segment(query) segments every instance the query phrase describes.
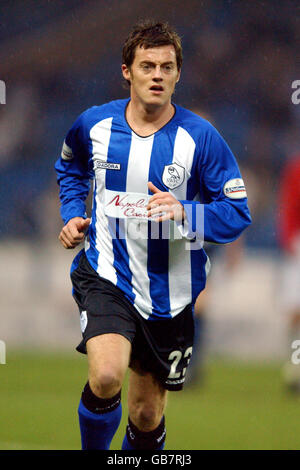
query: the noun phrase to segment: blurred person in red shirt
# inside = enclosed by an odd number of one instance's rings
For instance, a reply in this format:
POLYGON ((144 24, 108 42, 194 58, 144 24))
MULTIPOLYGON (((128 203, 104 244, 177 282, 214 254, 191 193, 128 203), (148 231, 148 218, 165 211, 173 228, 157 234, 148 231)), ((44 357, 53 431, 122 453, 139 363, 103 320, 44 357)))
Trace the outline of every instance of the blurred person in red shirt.
MULTIPOLYGON (((293 342, 300 339, 300 153, 289 159, 284 167, 280 181, 279 193, 278 230, 278 237, 279 243, 283 251, 284 259, 282 274, 282 285, 281 287, 283 308, 287 316, 287 335, 289 348, 293 348, 293 342)), ((285 384, 290 391, 300 393, 300 365, 293 364, 290 358, 285 365, 283 371, 285 384)))

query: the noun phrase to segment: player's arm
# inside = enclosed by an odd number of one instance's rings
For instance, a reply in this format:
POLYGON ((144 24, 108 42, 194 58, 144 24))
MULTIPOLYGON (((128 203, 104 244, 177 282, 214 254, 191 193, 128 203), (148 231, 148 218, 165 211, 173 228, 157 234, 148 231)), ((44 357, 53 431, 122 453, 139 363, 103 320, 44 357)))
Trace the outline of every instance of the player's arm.
POLYGON ((200 201, 180 201, 184 208, 185 220, 183 225, 182 234, 190 239, 195 238, 204 241, 220 244, 227 244, 238 238, 243 231, 251 222, 251 218, 247 202, 246 190, 235 158, 225 141, 212 126, 208 129, 205 143, 195 157, 198 176, 200 201))
MULTIPOLYGON (((198 159, 199 188, 201 197, 204 202, 203 209, 204 213, 203 220, 203 225, 204 241, 222 244, 229 243, 237 239, 243 231, 251 222, 251 218, 247 202, 247 195, 243 180, 235 158, 227 144, 217 131, 211 126, 208 131, 206 143, 203 148, 201 158, 198 159)), ((188 205, 185 209, 186 214, 191 223, 194 223, 197 232, 197 227, 193 220, 193 209, 188 205)))
POLYGON ((89 192, 90 186, 90 178, 88 168, 88 156, 87 141, 84 134, 85 131, 82 120, 82 116, 80 116, 68 133, 64 142, 60 158, 56 161, 55 168, 60 189, 61 215, 64 222, 64 226, 59 235, 59 240, 65 248, 73 248, 83 241, 85 232, 91 220, 86 218, 86 206, 85 202, 89 192))

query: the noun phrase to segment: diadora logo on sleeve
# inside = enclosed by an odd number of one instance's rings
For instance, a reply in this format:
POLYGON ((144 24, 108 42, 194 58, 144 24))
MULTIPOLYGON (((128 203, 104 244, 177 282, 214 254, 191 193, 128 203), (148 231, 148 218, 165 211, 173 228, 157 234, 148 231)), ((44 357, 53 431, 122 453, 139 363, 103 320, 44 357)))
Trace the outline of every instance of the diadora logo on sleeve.
POLYGON ((94 159, 94 165, 93 169, 95 170, 97 169, 116 170, 120 170, 121 168, 121 167, 120 163, 107 162, 102 160, 96 159, 94 159))
POLYGON ((185 176, 185 169, 181 166, 176 163, 171 163, 173 164, 166 165, 163 172, 162 179, 163 182, 169 189, 173 189, 179 186, 183 183, 185 176))
POLYGON ((226 182, 224 186, 223 191, 225 195, 226 196, 232 199, 238 199, 247 197, 247 195, 244 183, 242 179, 240 178, 235 178, 237 179, 232 179, 226 182))

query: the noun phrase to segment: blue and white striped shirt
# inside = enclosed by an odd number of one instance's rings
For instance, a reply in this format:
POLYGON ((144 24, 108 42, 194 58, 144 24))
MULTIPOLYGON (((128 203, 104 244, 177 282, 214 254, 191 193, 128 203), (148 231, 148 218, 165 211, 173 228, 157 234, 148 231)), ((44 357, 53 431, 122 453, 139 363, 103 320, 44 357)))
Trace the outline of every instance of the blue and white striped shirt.
POLYGON ((177 105, 172 119, 158 131, 147 137, 138 136, 127 123, 125 113, 129 98, 92 107, 79 116, 66 136, 61 155, 55 166, 60 187, 61 214, 65 223, 77 216, 85 217, 86 211, 85 203, 90 187, 90 180, 93 180, 93 201, 91 221, 84 247, 88 260, 97 273, 120 288, 142 316, 151 320, 174 317, 190 303, 194 303, 198 295, 205 287, 209 261, 202 247, 202 240, 223 244, 235 240, 251 221, 247 203, 246 193, 236 161, 228 146, 213 126, 197 115, 177 105), (158 223, 147 220, 145 207, 151 195, 146 184, 150 181, 162 191, 168 191, 184 205, 187 220, 184 226, 173 221, 158 223))

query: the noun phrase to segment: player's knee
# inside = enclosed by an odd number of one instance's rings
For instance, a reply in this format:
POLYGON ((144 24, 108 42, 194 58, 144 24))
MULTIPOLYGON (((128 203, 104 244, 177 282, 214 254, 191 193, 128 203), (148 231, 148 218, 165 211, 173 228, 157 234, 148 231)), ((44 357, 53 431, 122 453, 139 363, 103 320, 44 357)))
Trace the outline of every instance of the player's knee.
POLYGON ((97 374, 93 374, 89 379, 91 391, 97 396, 101 398, 109 398, 113 396, 121 390, 122 384, 122 378, 120 373, 111 369, 102 369, 97 374))
POLYGON ((148 403, 140 403, 133 407, 131 415, 138 428, 143 431, 149 431, 156 427, 160 423, 162 416, 162 410, 158 407, 148 403))

